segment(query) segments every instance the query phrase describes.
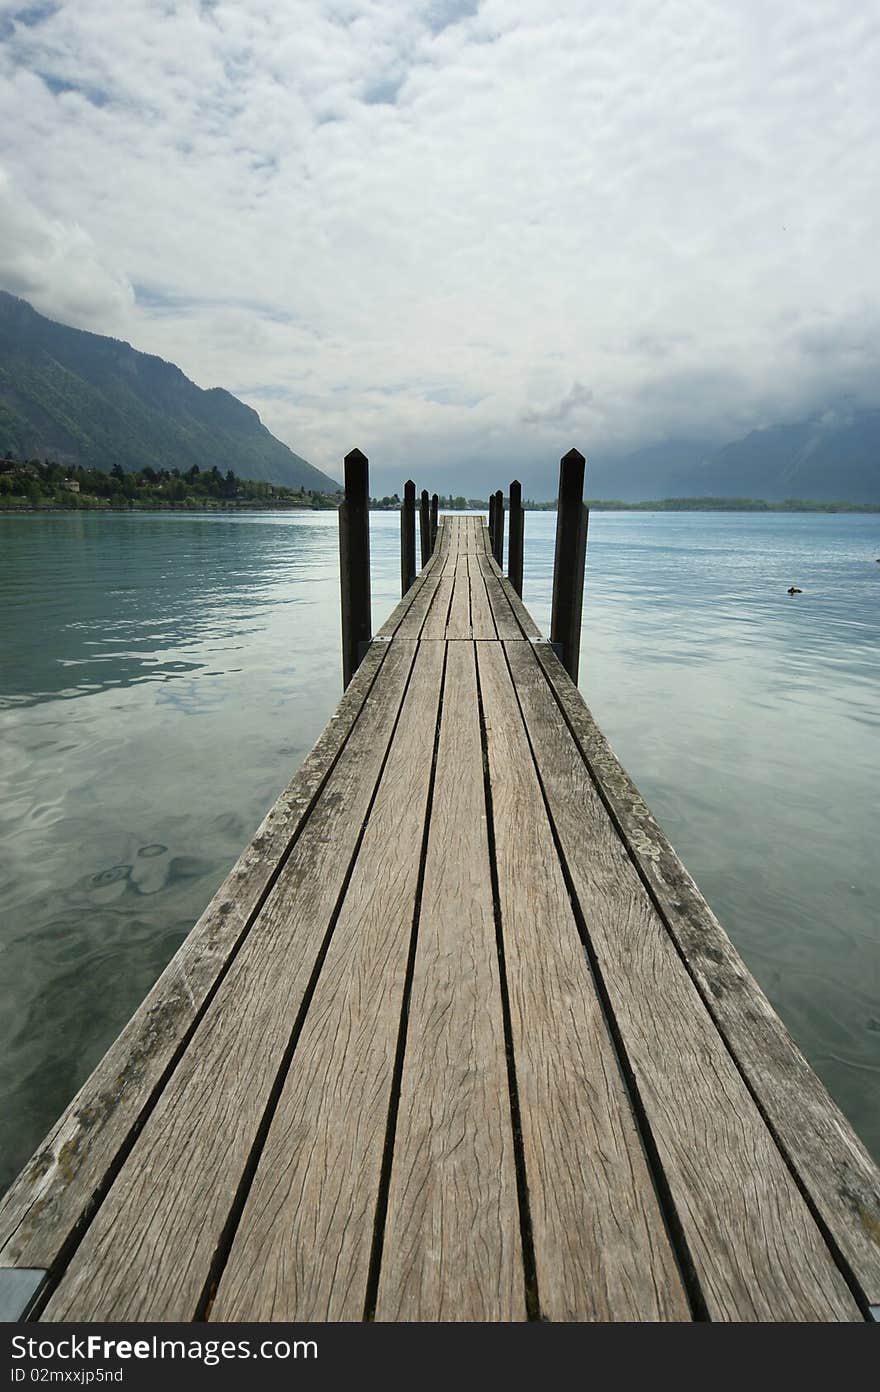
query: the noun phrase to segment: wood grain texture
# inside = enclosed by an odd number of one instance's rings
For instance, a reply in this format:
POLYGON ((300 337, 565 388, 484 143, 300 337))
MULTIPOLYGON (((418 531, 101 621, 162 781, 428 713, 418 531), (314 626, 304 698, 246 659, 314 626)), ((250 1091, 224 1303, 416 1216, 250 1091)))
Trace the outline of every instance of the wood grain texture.
POLYGON ((498 636, 502 639, 524 639, 526 636, 512 608, 505 589, 499 576, 485 563, 489 558, 476 553, 474 560, 481 570, 498 636))
MULTIPOLYGON (((488 553, 480 557, 480 565, 489 586, 490 575, 498 582, 523 635, 530 639, 541 639, 541 634, 539 629, 512 587, 502 573, 493 557, 488 553)), ((490 589, 490 599, 494 592, 490 589)))
POLYGON ((481 517, 466 515, 461 518, 461 530, 459 542, 459 548, 467 554, 475 554, 485 548, 483 538, 489 534, 481 517))
POLYGON ((688 1309, 651 1171, 699 1302, 713 1319, 859 1319, 861 1312, 828 1252, 832 1245, 862 1306, 880 1305, 880 1185, 877 1170, 753 981, 489 551, 482 518, 442 518, 433 555, 370 647, 333 719, 155 988, 0 1205, 0 1264, 50 1268, 58 1283, 43 1319, 193 1319, 221 1276, 212 1318, 360 1318, 363 1311, 401 1011, 444 653, 448 676, 376 1312, 378 1319, 523 1318, 524 1288, 494 926, 480 741, 475 723, 474 652, 484 700, 499 894, 532 1237, 542 1315, 554 1319, 687 1318, 688 1309), (576 902, 573 910, 516 696, 522 704, 576 902), (632 1086, 650 1157, 646 1160, 627 1087, 632 1086), (506 642, 468 638, 490 625, 506 642), (584 925, 600 991, 579 940, 584 925))
POLYGON ((186 1320, 194 1318, 217 1249, 349 868, 377 781, 417 646, 399 639, 391 646, 363 712, 255 924, 211 1002, 188 1047, 66 1271, 42 1318, 50 1320, 186 1320))
POLYGON ((511 643, 507 653, 549 805, 625 1055, 638 1091, 709 1317, 716 1320, 858 1320, 860 1315, 819 1231, 685 967, 613 827, 530 645, 511 643))
MULTIPOLYGON (((498 883, 525 1164, 541 1313, 552 1320, 634 1320, 689 1319, 690 1311, 614 1051, 578 933, 501 645, 477 644, 488 753, 498 883)), ((528 645, 512 642, 511 647, 532 658, 528 645)))
POLYGON ((467 639, 471 637, 470 588, 468 570, 468 561, 466 553, 459 552, 455 563, 455 580, 447 623, 446 635, 447 639, 467 639))
POLYGON ((429 609, 420 635, 423 640, 445 640, 446 628, 455 580, 454 570, 446 569, 440 578, 429 609))
POLYGON ((424 883, 376 1313, 377 1320, 507 1321, 525 1319, 524 1282, 503 1021, 489 860, 474 653, 472 643, 449 643, 436 781, 431 814, 424 883))
POLYGON ((430 610, 436 589, 448 563, 450 536, 441 522, 438 532, 437 544, 428 563, 416 578, 414 584, 396 607, 392 614, 376 635, 381 640, 386 640, 396 635, 410 639, 419 637, 427 614, 430 610))
POLYGON ((252 839, 153 988, 0 1202, 0 1265, 53 1269, 61 1252, 89 1218, 110 1172, 130 1142, 238 943, 248 933, 261 901, 273 882, 318 793, 358 719, 388 650, 378 646, 371 649, 310 754, 267 814, 252 839))
POLYGON ((444 652, 440 644, 422 644, 395 739, 334 933, 211 1311, 214 1320, 359 1320, 363 1317, 381 1169, 422 849, 431 763, 430 746, 436 725, 444 652))
POLYGON ((633 860, 692 975, 707 1008, 749 1084, 785 1156, 831 1234, 867 1306, 880 1304, 880 1171, 812 1069, 747 968, 591 716, 580 695, 548 648, 540 645, 534 650, 561 704, 582 753, 609 806, 633 860))
POLYGON ((470 602, 471 626, 473 638, 494 640, 497 636, 497 632, 488 598, 486 587, 478 562, 477 554, 472 551, 467 556, 470 602))

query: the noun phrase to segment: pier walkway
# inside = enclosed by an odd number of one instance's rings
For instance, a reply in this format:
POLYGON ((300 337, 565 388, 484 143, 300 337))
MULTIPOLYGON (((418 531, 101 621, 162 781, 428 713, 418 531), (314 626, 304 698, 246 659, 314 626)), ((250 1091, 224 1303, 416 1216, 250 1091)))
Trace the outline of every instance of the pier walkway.
POLYGON ((41 1320, 868 1320, 880 1302, 880 1201, 877 1170, 755 983, 592 720, 579 694, 492 557, 480 518, 442 519, 434 555, 371 645, 326 730, 155 987, 0 1205, 0 1275, 41 1320))

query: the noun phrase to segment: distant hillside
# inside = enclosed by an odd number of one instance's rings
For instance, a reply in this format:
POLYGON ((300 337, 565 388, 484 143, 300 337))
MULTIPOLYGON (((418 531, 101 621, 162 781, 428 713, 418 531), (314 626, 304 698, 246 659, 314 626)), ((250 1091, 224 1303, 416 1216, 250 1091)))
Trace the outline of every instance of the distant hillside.
POLYGON ((717 449, 717 441, 671 440, 645 447, 613 460, 592 456, 587 442, 587 460, 586 493, 593 498, 606 498, 632 502, 663 497, 679 492, 673 483, 685 469, 695 469, 717 449))
POLYGON ((146 467, 186 470, 233 469, 238 476, 330 493, 339 485, 289 449, 263 426, 257 413, 222 388, 200 389, 173 364, 140 352, 124 342, 63 326, 42 316, 24 301, 0 290, 0 457, 9 449, 17 458, 46 457, 107 471, 117 462, 126 472, 137 472, 146 467))
POLYGON ((612 461, 588 458, 587 491, 592 497, 615 498, 628 501, 674 497, 760 498, 773 502, 796 498, 820 501, 880 502, 880 410, 845 411, 838 408, 825 411, 803 421, 769 426, 719 448, 704 441, 672 441, 648 447, 612 461))
POLYGON ((880 411, 849 411, 829 410, 808 420, 757 430, 719 450, 701 465, 684 473, 690 493, 761 497, 774 502, 791 496, 805 499, 880 502, 880 411))

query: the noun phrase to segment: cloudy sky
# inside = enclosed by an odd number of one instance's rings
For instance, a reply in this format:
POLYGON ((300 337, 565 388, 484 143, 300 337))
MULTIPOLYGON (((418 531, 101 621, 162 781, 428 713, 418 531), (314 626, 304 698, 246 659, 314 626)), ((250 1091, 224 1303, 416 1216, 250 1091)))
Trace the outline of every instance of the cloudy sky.
POLYGON ((408 473, 463 492, 519 474, 537 492, 570 444, 599 457, 677 436, 725 439, 840 399, 880 405, 880 0, 811 0, 810 5, 759 0, 195 0, 0 0, 0 285, 67 323, 115 335, 176 362, 201 386, 223 385, 253 406, 280 439, 330 473, 354 443, 371 456, 375 484, 388 487, 408 473))

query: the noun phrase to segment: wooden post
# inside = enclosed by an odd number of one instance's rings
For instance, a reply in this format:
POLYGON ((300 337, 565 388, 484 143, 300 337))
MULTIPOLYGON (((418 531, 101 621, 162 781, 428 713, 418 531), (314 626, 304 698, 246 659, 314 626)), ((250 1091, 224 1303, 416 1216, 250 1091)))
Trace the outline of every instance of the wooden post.
POLYGON ((423 489, 420 498, 420 537, 421 567, 424 568, 431 555, 430 532, 430 508, 428 491, 423 489))
POLYGON ((508 554, 508 577, 517 594, 522 598, 523 584, 523 551, 524 517, 521 498, 521 483, 515 479, 509 486, 509 531, 508 554))
POLYGON ((347 688, 371 640, 370 565, 369 550, 369 497, 368 460, 359 449, 354 449, 344 458, 345 480, 345 498, 339 509, 343 685, 347 688))
POLYGON ((489 497, 488 504, 488 529, 490 550, 493 556, 495 555, 495 520, 496 496, 493 492, 489 497))
POLYGON ((437 494, 432 494, 430 510, 430 533, 431 553, 432 555, 435 548, 439 521, 439 498, 437 494))
POLYGON ((416 488, 413 480, 407 480, 404 486, 404 497, 401 509, 401 591, 404 595, 414 582, 416 574, 415 505, 416 488))
POLYGON ((503 568, 504 536, 504 505, 503 494, 500 489, 495 494, 495 513, 494 554, 499 567, 503 568))
POLYGON ((550 637, 552 642, 560 645, 561 661, 573 681, 577 682, 580 650, 580 637, 588 520, 588 510, 583 502, 585 457, 573 448, 561 459, 559 486, 550 637))

